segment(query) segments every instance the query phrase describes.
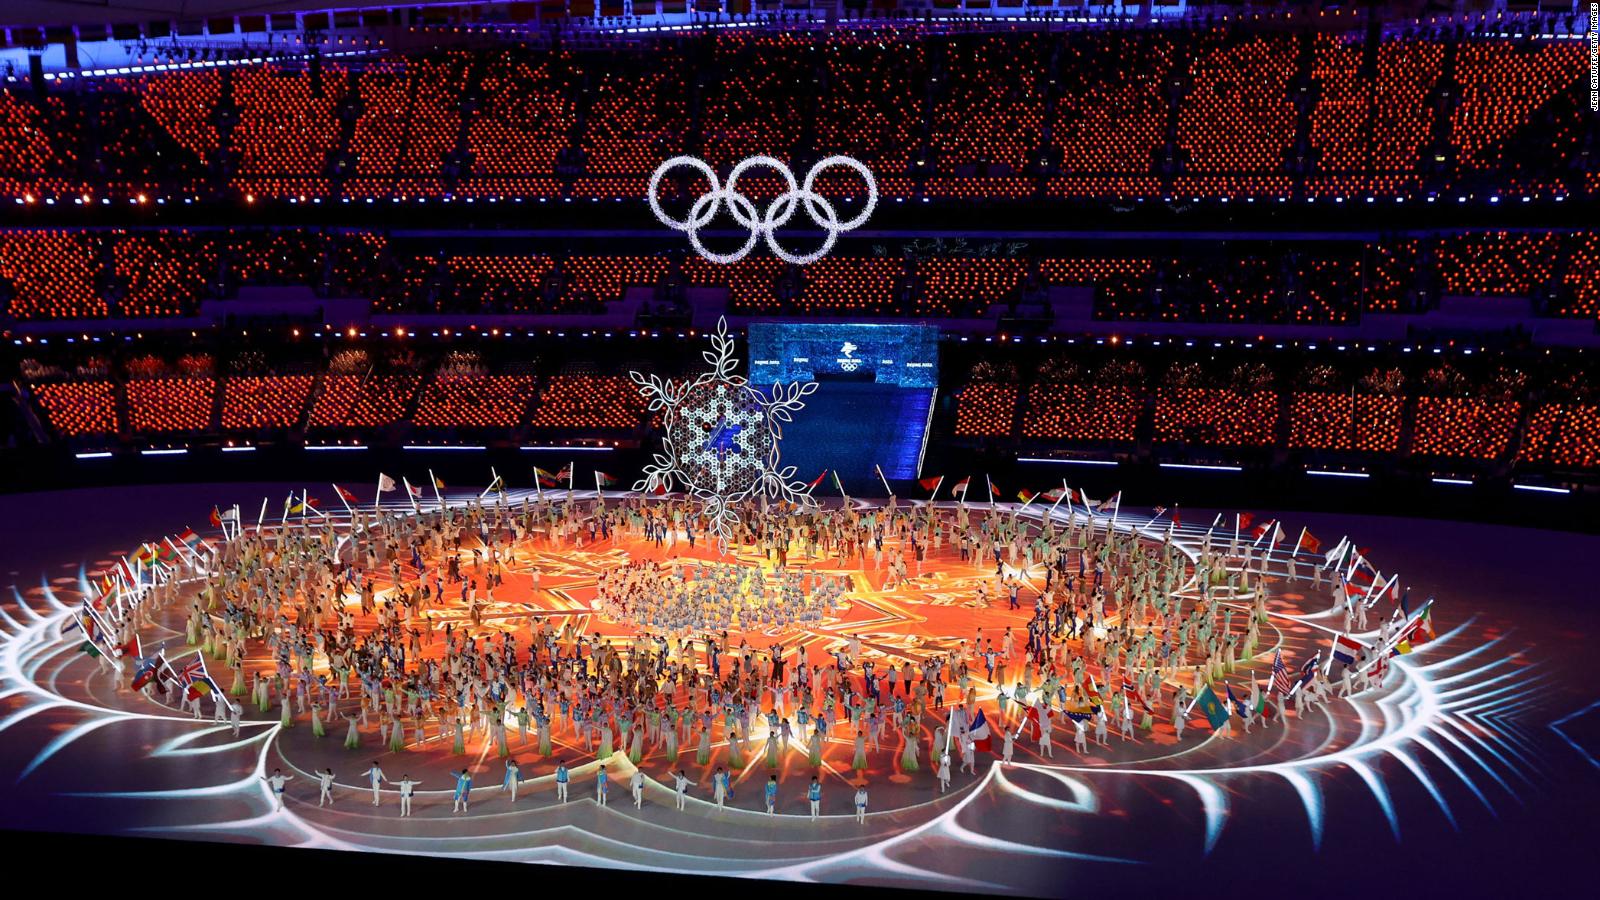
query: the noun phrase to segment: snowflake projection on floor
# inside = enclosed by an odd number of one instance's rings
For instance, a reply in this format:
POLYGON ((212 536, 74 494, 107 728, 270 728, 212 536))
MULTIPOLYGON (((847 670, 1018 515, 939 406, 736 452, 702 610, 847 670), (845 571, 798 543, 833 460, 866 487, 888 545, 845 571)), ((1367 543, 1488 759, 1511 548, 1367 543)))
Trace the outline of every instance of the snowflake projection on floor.
MULTIPOLYGON (((316 806, 312 760, 346 770, 365 764, 366 755, 310 756, 320 741, 269 716, 248 715, 236 737, 226 722, 197 721, 127 687, 127 677, 106 660, 79 653, 84 633, 73 624, 84 600, 98 594, 84 565, 70 575, 14 584, 0 602, 0 819, 7 828, 58 820, 97 832, 650 870, 710 872, 770 880, 845 883, 867 878, 897 886, 1067 897, 1075 876, 1136 877, 1131 865, 1188 866, 1226 844, 1257 840, 1263 819, 1274 823, 1270 853, 1300 853, 1314 867, 1324 844, 1348 839, 1356 829, 1382 853, 1442 823, 1467 834, 1477 805, 1480 823, 1561 783, 1556 748, 1574 744, 1560 729, 1596 707, 1585 692, 1577 711, 1550 724, 1546 710, 1570 696, 1532 638, 1466 621, 1393 661, 1383 683, 1252 737, 1192 736, 1181 744, 1154 739, 1041 758, 1022 740, 1013 765, 988 765, 946 794, 934 793, 927 777, 898 792, 892 775, 876 778, 865 826, 838 807, 841 773, 825 774, 834 808, 819 819, 714 805, 701 788, 684 813, 672 812, 673 787, 663 780, 660 757, 646 758, 645 809, 550 801, 550 774, 529 779, 517 805, 497 794, 474 800, 470 826, 448 813, 452 789, 436 778, 417 791, 420 815, 395 828, 393 788, 385 788, 382 810, 341 800, 337 811, 316 806), (262 777, 280 767, 296 777, 283 808, 262 777)), ((963 638, 953 630, 932 632, 922 590, 877 590, 861 572, 863 616, 818 628, 828 640, 861 632, 871 656, 909 659, 963 638)), ((1270 609, 1269 639, 1322 644, 1341 616, 1324 591, 1300 586, 1304 604, 1270 609)), ((1141 533, 1150 547, 1169 537, 1186 566, 1199 561, 1206 529, 1096 516, 1100 527, 1141 533)), ((180 600, 144 632, 148 645, 182 642, 180 600)), ((426 765, 426 752, 409 746, 405 755, 384 755, 386 768, 426 765)), ((949 593, 964 596, 965 564, 939 581, 949 593)), ((1271 557, 1271 584, 1289 585, 1285 554, 1271 557)), ((589 779, 598 762, 574 751, 574 775, 589 779)), ((363 780, 337 783, 340 795, 366 795, 363 780)), ((575 557, 565 549, 541 553, 542 567, 575 557)), ((980 701, 993 710, 994 686, 979 678, 980 701)), ((1032 509, 1019 514, 1039 520, 1066 514, 1032 509)), ((347 517, 331 515, 337 529, 349 529, 347 517)), ((1588 752, 1571 763, 1589 771, 1588 752)), ((575 565, 574 579, 594 574, 575 565)))
POLYGON ((781 423, 791 422, 793 413, 804 407, 804 398, 817 390, 816 382, 773 384, 769 396, 752 387, 744 376, 734 374, 738 363, 724 317, 711 337, 712 348, 701 355, 712 368, 691 381, 674 382, 634 371, 629 374, 649 403, 650 412, 662 411, 665 433, 662 450, 643 469, 644 477, 633 485, 634 491, 663 492, 681 489, 703 502, 703 516, 720 549, 725 551, 738 518, 733 505, 759 495, 807 506, 815 505, 808 484, 795 478, 796 468, 780 464, 781 423))

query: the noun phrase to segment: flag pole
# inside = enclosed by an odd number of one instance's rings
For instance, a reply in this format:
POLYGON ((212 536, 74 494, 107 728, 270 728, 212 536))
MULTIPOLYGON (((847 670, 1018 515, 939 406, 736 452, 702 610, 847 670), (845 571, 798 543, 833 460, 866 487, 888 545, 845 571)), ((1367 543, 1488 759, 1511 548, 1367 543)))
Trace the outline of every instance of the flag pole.
POLYGON ((887 491, 889 496, 893 497, 893 490, 889 485, 879 465, 875 463, 874 466, 875 470, 879 476, 887 491))
POLYGON ((436 496, 436 501, 439 503, 441 512, 445 505, 438 487, 439 482, 430 467, 428 473, 433 490, 436 496))
POLYGON ((257 531, 258 537, 260 534, 263 526, 264 518, 268 503, 268 498, 264 496, 262 503, 261 508, 258 514, 257 531))
POLYGON ((342 505, 344 505, 351 517, 352 528, 354 524, 355 514, 353 510, 337 485, 330 482, 330 485, 335 489, 335 494, 339 499, 342 505))
POLYGON ((1307 527, 1303 526, 1295 545, 1291 553, 1291 558, 1296 557, 1307 532, 1307 527))
POLYGON ((989 475, 986 472, 986 486, 988 489, 989 504, 992 512, 995 508, 994 491, 989 475))
POLYGON ((1257 536, 1252 542, 1251 547, 1258 547, 1262 539, 1271 533, 1271 526, 1276 524, 1275 518, 1265 524, 1262 534, 1257 536))
POLYGON ((1062 500, 1066 499, 1070 491, 1066 486, 1065 480, 1063 478, 1063 492, 1052 505, 1047 514, 1047 518, 1053 516, 1054 511, 1058 508, 1062 500))
POLYGON ((407 497, 413 507, 414 513, 420 515, 420 506, 406 476, 402 476, 402 484, 405 489, 407 497))
POLYGON ((383 480, 385 476, 380 471, 380 476, 378 480, 374 503, 374 511, 375 515, 381 511, 381 495, 383 491, 383 480))

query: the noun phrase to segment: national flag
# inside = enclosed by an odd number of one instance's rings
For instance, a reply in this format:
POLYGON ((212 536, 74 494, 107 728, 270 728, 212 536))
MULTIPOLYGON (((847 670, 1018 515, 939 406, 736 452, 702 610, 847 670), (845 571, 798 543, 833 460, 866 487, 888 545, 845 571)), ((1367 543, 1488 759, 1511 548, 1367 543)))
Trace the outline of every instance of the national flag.
POLYGON ((1235 695, 1230 685, 1225 683, 1225 691, 1229 702, 1238 715, 1243 719, 1254 713, 1249 708, 1247 703, 1235 695))
POLYGON ((830 470, 824 469, 821 474, 820 474, 808 484, 808 490, 815 490, 823 481, 827 476, 830 470))
POLYGON ((91 641, 85 641, 76 649, 80 652, 86 653, 92 658, 99 658, 102 654, 98 647, 91 641))
POLYGON ((157 557, 160 562, 170 564, 177 554, 170 540, 165 540, 157 547, 157 557))
POLYGON ((185 685, 194 678, 204 675, 206 671, 203 659, 197 650, 195 658, 176 671, 179 682, 185 685))
POLYGON ((1236 531, 1244 531, 1250 529, 1255 517, 1252 513, 1236 513, 1236 531))
POLYGON ((1120 491, 1100 503, 1097 508, 1097 511, 1103 511, 1109 508, 1114 510, 1120 508, 1120 491))
POLYGON ((1316 674, 1318 664, 1320 660, 1320 654, 1316 654, 1307 660, 1302 666, 1296 680, 1296 685, 1303 685, 1310 681, 1316 674))
POLYGON ((358 498, 354 493, 334 483, 333 487, 341 500, 348 504, 358 503, 358 498))
POLYGON ((1353 665, 1358 657, 1368 649, 1365 645, 1341 633, 1334 639, 1332 647, 1333 657, 1347 666, 1353 665))
POLYGON ((1288 669, 1283 661, 1280 649, 1275 650, 1272 666, 1272 689, 1276 690, 1281 694, 1286 694, 1291 690, 1292 686, 1288 673, 1288 669))
POLYGON ((177 673, 178 684, 187 687, 186 695, 190 700, 215 692, 216 688, 207 671, 202 654, 198 650, 193 660, 183 666, 177 673))
POLYGON ((959 480, 952 486, 952 494, 958 494, 964 498, 968 489, 970 481, 970 477, 959 480))
POLYGON ((1345 559, 1351 548, 1348 537, 1344 537, 1335 545, 1333 549, 1324 554, 1324 568, 1332 567, 1337 564, 1342 567, 1345 559))
POLYGON ((163 660, 159 652, 140 658, 134 670, 131 688, 138 691, 155 678, 158 670, 163 660))
POLYGON ((618 479, 614 476, 601 472, 596 471, 597 484, 602 488, 614 487, 618 482, 618 479))
MULTIPOLYGON (((505 492, 503 477, 496 475, 489 486, 485 489, 484 493, 495 492, 504 494, 505 492)), ((442 482, 438 482, 438 486, 442 489, 442 482)))
POLYGON ((1042 731, 1037 707, 1031 706, 1027 706, 1025 715, 1024 727, 1027 727, 1033 740, 1038 741, 1041 739, 1042 731))
POLYGON ((1301 543, 1301 548, 1311 554, 1316 554, 1320 552, 1321 548, 1321 541, 1314 536, 1309 530, 1303 532, 1301 543))
POLYGON ((407 484, 406 487, 411 497, 415 499, 419 499, 423 496, 423 492, 420 487, 407 484))
POLYGON ((1017 498, 1025 503, 1029 503, 1037 494, 1029 490, 1024 489, 1018 492, 1017 498))
POLYGON ((1065 496, 1066 492, 1065 488, 1059 487, 1045 492, 1041 495, 1044 499, 1056 502, 1065 496))
POLYGON ((555 487, 559 482, 560 476, 536 466, 534 470, 537 482, 542 487, 555 487))
POLYGON ((1172 513, 1171 522, 1174 528, 1181 527, 1180 507, 1175 506, 1172 513))
POLYGON ((433 479, 434 488, 439 491, 445 490, 446 488, 445 482, 441 479, 435 476, 433 479))
POLYGON ((182 544, 191 551, 195 549, 201 540, 198 534, 191 529, 186 527, 177 537, 177 542, 182 544))
POLYGON ((235 507, 222 511, 220 517, 223 522, 233 522, 238 523, 240 513, 236 505, 235 507))
POLYGON ((990 481, 988 486, 992 496, 998 498, 1002 496, 1002 493, 1000 489, 990 481))
POLYGON ((214 527, 220 527, 222 522, 221 514, 217 506, 214 505, 209 518, 210 524, 214 527))
POLYGON ((378 492, 391 492, 397 489, 397 485, 395 481, 392 477, 380 473, 378 488, 378 492))
POLYGON ((154 562, 157 557, 156 553, 150 544, 141 544, 132 555, 135 561, 143 565, 147 566, 154 562))
POLYGON ((570 480, 573 476, 572 464, 569 464, 556 473, 556 479, 563 481, 570 480))
POLYGON ((1198 708, 1207 719, 1213 730, 1220 729, 1230 719, 1230 713, 1208 684, 1200 692, 1193 705, 1198 708))
POLYGON ((1424 608, 1412 632, 1411 639, 1413 643, 1421 643, 1433 640, 1436 636, 1431 621, 1431 605, 1424 608))
POLYGON ((113 646, 112 649, 114 657, 138 657, 142 656, 140 640, 136 633, 129 641, 113 646))
POLYGON ((137 583, 133 571, 129 568, 125 559, 117 561, 116 570, 125 584, 132 585, 137 583))
POLYGON ((1166 512, 1167 508, 1163 506, 1158 506, 1153 508, 1153 518, 1158 518, 1166 512))
POLYGON ((982 709, 978 708, 968 731, 968 737, 979 751, 992 752, 991 736, 990 727, 982 709))
POLYGON ((918 483, 924 490, 931 491, 935 490, 942 480, 939 476, 920 479, 918 483))
POLYGON ((1250 532, 1255 542, 1258 542, 1271 530, 1273 523, 1269 521, 1255 526, 1250 532))
POLYGON ((105 609, 108 600, 114 599, 116 591, 116 584, 109 574, 102 574, 99 583, 100 590, 98 596, 91 604, 98 609, 105 609))

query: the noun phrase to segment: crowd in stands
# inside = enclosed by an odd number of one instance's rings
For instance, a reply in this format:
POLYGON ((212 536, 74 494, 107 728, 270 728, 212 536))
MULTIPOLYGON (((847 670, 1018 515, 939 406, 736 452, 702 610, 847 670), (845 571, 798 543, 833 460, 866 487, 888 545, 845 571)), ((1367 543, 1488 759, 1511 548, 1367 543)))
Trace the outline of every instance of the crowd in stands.
POLYGON ((1243 454, 1277 449, 1312 460, 1347 461, 1380 454, 1464 464, 1517 464, 1579 471, 1600 464, 1600 401, 1590 367, 1578 362, 1537 372, 1508 361, 1472 371, 1453 365, 1306 363, 1297 367, 1273 360, 1232 364, 1110 357, 1091 363, 1077 355, 1045 356, 1025 379, 1011 362, 979 361, 955 387, 948 424, 955 439, 986 446, 1083 448, 1124 452, 1146 444, 1178 456, 1215 451, 1243 454))
MULTIPOLYGON (((1568 472, 1600 469, 1600 382, 1583 356, 1507 353, 1449 357, 1388 351, 1381 358, 1332 352, 1248 350, 1173 352, 1144 349, 1073 349, 954 342, 933 428, 957 444, 1024 455, 1068 449, 1121 454, 1143 448, 1165 459, 1287 459, 1311 465, 1341 465, 1383 458, 1437 465, 1568 472)), ((673 351, 660 347, 649 361, 610 354, 596 363, 571 362, 571 355, 495 345, 493 353, 406 340, 344 348, 322 359, 282 350, 95 353, 28 356, 14 376, 45 435, 76 447, 179 440, 273 441, 386 440, 641 440, 661 424, 625 373, 635 367, 675 373, 673 351)))
POLYGON ((367 229, 0 229, 0 305, 16 321, 194 316, 204 301, 236 298, 241 288, 277 285, 304 286, 319 295, 367 298, 374 312, 402 314, 599 314, 637 288, 681 302, 686 288, 724 289, 733 313, 934 318, 1016 315, 1018 306, 1048 317, 1052 288, 1087 290, 1097 319, 1296 324, 1352 324, 1364 313, 1421 313, 1454 296, 1528 301, 1535 316, 1600 317, 1600 230, 1475 231, 1349 239, 1226 242, 1198 237, 1180 247, 1117 239, 991 247, 982 255, 970 247, 923 253, 878 244, 872 256, 831 255, 806 267, 792 267, 767 254, 754 254, 734 264, 713 264, 680 248, 618 254, 486 248, 484 241, 396 237, 367 229))
POLYGON ((1406 196, 1459 189, 1545 197, 1589 191, 1596 129, 1579 101, 1585 68, 1583 42, 1466 34, 1448 37, 1270 31, 1230 27, 947 33, 898 28, 810 33, 757 30, 674 36, 614 45, 432 50, 321 64, 277 63, 62 82, 42 97, 23 90, 0 91, 0 195, 21 200, 153 196, 351 200, 396 197, 638 197, 655 165, 674 154, 696 152, 723 171, 739 158, 763 153, 803 163, 835 152, 850 153, 874 168, 886 196, 966 199, 1406 196))

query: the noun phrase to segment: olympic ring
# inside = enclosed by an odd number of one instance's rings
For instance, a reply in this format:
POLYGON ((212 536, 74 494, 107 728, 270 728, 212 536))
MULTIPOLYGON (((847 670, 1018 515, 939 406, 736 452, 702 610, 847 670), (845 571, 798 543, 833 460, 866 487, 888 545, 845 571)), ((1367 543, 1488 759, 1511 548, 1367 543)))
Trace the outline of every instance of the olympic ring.
POLYGON ((875 179, 866 165, 851 157, 836 155, 819 160, 800 183, 786 164, 770 156, 759 155, 746 158, 734 166, 724 186, 708 163, 691 156, 677 156, 662 163, 652 176, 647 189, 647 199, 653 213, 664 225, 687 234, 692 247, 703 257, 714 263, 727 264, 745 258, 762 238, 775 256, 795 265, 808 265, 830 252, 841 233, 859 228, 871 216, 879 197, 875 179), (851 169, 863 178, 869 195, 864 209, 856 217, 840 222, 836 208, 814 189, 818 174, 836 166, 851 169), (659 187, 667 173, 679 167, 690 167, 707 180, 711 190, 696 199, 684 220, 674 219, 663 210, 657 198, 659 187), (732 218, 751 233, 740 249, 721 255, 703 246, 698 233, 717 216, 725 202, 732 218), (827 233, 822 246, 810 254, 792 254, 780 245, 774 232, 788 223, 799 209, 827 233), (776 170, 787 186, 759 215, 754 201, 736 190, 739 178, 754 167, 776 170))

